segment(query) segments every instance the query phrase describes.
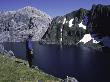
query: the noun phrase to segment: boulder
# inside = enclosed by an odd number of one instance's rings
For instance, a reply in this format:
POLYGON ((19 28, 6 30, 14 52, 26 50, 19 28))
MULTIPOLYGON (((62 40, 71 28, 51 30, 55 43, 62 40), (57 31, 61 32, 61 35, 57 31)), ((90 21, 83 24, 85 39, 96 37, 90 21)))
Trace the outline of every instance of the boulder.
POLYGON ((66 76, 68 77, 63 81, 66 82, 78 82, 74 77, 70 77, 66 76))
POLYGON ((13 51, 9 50, 8 53, 10 56, 14 56, 14 55, 13 51))
POLYGON ((3 53, 4 51, 4 47, 1 43, 0 46, 0 53, 4 54, 3 53))

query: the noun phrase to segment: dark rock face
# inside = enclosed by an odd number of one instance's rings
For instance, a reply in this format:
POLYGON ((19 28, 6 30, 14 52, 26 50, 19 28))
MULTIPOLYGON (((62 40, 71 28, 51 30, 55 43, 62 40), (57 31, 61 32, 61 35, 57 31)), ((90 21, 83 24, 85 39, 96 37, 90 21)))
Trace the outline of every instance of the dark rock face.
POLYGON ((110 24, 110 5, 105 6, 100 4, 98 5, 93 5, 91 10, 90 11, 88 25, 89 32, 93 34, 98 34, 99 38, 106 36, 110 36, 110 30, 109 32, 110 24))
POLYGON ((88 31, 92 34, 96 34, 96 36, 101 43, 101 45, 103 45, 102 51, 103 49, 104 52, 108 52, 109 51, 110 53, 110 5, 104 5, 98 4, 100 5, 93 5, 92 8, 89 13, 88 17, 89 19, 87 27, 88 31))
MULTIPOLYGON (((86 29, 80 28, 78 24, 82 22, 82 20, 84 20, 84 17, 88 15, 88 10, 86 10, 82 8, 78 10, 77 10, 63 16, 58 16, 54 18, 53 19, 51 23, 49 28, 48 29, 46 33, 43 37, 42 40, 43 40, 50 43, 55 43, 59 44, 61 40, 62 37, 62 42, 64 44, 75 44, 83 37, 86 32, 86 29), (62 34, 62 36, 60 35, 62 34), (62 30, 62 33, 61 32, 62 30)), ((86 21, 83 21, 83 24, 87 24, 87 23, 86 21)))
POLYGON ((54 18, 53 19, 47 31, 43 37, 42 39, 47 41, 48 42, 52 43, 51 42, 59 43, 60 33, 60 28, 62 26, 58 23, 61 19, 62 21, 62 17, 59 16, 54 18))

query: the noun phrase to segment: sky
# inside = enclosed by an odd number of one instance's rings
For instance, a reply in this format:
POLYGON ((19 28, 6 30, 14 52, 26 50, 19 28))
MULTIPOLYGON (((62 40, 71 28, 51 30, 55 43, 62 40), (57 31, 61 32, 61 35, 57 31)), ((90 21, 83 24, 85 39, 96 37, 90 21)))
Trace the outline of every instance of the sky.
POLYGON ((26 6, 31 6, 36 8, 47 13, 48 14, 53 17, 56 16, 61 16, 67 13, 71 12, 80 8, 91 9, 93 3, 94 4, 99 4, 110 5, 110 0, 0 0, 0 11, 7 11, 11 10, 9 11, 16 10, 22 8, 26 6))

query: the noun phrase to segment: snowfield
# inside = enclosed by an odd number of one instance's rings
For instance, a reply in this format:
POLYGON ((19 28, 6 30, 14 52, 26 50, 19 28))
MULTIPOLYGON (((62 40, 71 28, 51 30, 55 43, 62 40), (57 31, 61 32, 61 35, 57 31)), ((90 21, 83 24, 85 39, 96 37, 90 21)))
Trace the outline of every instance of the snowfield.
POLYGON ((85 34, 84 37, 77 43, 81 42, 85 43, 84 44, 91 40, 93 40, 93 43, 99 43, 99 41, 97 41, 93 38, 92 38, 90 34, 85 34))
POLYGON ((66 18, 64 18, 63 24, 67 23, 66 22, 66 18))
POLYGON ((81 27, 84 29, 86 29, 86 26, 82 24, 82 20, 80 24, 78 24, 80 28, 81 27))
POLYGON ((74 20, 74 18, 70 20, 69 23, 69 27, 72 27, 73 23, 72 23, 74 20))

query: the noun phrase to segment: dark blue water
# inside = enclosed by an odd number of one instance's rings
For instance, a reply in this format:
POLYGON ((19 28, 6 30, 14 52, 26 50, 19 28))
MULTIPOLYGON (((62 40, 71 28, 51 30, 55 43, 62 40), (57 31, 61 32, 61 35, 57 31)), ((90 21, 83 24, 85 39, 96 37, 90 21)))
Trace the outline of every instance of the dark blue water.
MULTIPOLYGON (((48 73, 57 77, 64 78, 67 76, 75 77, 79 82, 110 82, 110 54, 105 53, 97 52, 91 49, 83 47, 69 46, 64 46, 61 48, 60 46, 56 45, 41 45, 36 42, 33 42, 34 55, 33 64, 38 66, 39 68, 40 69, 47 73, 48 73)), ((23 43, 4 43, 5 49, 10 50, 12 50, 16 55, 16 57, 24 59, 26 59, 25 54, 26 49, 25 48, 25 44, 23 43)))

